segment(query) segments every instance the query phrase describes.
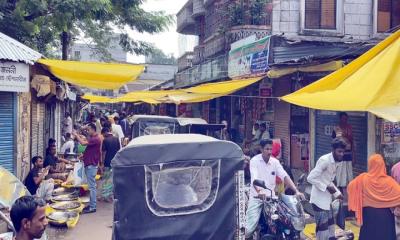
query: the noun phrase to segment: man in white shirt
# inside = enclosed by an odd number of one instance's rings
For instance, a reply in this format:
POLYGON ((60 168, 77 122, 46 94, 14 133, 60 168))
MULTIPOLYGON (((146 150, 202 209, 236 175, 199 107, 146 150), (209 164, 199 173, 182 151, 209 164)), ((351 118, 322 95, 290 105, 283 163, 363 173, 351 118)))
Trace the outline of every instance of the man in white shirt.
MULTIPOLYGON (((253 184, 254 180, 260 180, 264 181, 267 188, 272 190, 272 197, 276 196, 274 191, 276 183, 276 176, 277 176, 284 180, 285 185, 292 189, 298 197, 304 198, 304 195, 298 191, 296 187, 278 160, 271 156, 273 143, 271 139, 260 140, 260 145, 262 153, 255 156, 250 160, 250 164, 251 184, 253 184)), ((257 226, 261 215, 263 204, 262 198, 266 197, 270 197, 271 192, 256 186, 251 185, 250 196, 246 216, 246 238, 251 237, 257 226)))
POLYGON ((65 136, 66 133, 72 134, 73 124, 72 120, 70 116, 70 114, 71 113, 67 112, 65 114, 65 119, 63 121, 63 135, 65 136))
POLYGON ((333 183, 336 175, 336 171, 339 164, 342 161, 346 146, 345 141, 341 138, 335 138, 332 142, 332 152, 328 154, 321 156, 317 162, 315 168, 310 173, 307 179, 312 186, 310 201, 313 207, 316 224, 316 234, 317 240, 326 240, 335 239, 335 233, 333 213, 331 208, 332 198, 336 198, 343 199, 343 195, 333 183))
POLYGON ((62 145, 61 150, 61 154, 72 154, 74 153, 75 143, 73 139, 72 140, 71 135, 70 133, 66 133, 65 136, 66 142, 62 145))

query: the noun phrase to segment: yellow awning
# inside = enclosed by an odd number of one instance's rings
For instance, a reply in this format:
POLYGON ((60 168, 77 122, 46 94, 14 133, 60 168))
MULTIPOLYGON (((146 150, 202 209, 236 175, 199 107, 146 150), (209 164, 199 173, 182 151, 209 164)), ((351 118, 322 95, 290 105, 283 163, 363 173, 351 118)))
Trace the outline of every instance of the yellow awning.
POLYGON ((85 94, 85 95, 81 97, 84 99, 89 100, 90 103, 114 103, 114 99, 108 97, 102 96, 91 95, 85 94))
POLYGON ((86 62, 43 59, 38 59, 38 63, 45 65, 51 73, 63 81, 73 84, 84 87, 98 89, 118 89, 128 82, 136 80, 143 71, 145 66, 143 65, 124 64, 114 63, 86 62))
POLYGON ((173 94, 168 96, 164 101, 167 102, 179 104, 182 103, 195 103, 207 101, 223 96, 225 95, 223 94, 203 94, 187 93, 184 93, 180 94, 173 94))
MULTIPOLYGON (((185 89, 173 90, 142 91, 131 92, 124 95, 120 97, 113 99, 103 99, 108 102, 110 101, 114 103, 119 102, 144 102, 152 104, 167 103, 194 103, 208 101, 212 99, 224 96, 230 94, 256 82, 262 79, 262 77, 258 77, 256 78, 252 78, 226 81, 222 82, 212 83, 203 84, 198 86, 185 89)), ((91 97, 91 101, 98 102, 102 100, 94 97, 91 97)))
POLYGON ((286 101, 298 105, 318 109, 338 111, 368 111, 392 121, 400 121, 400 29, 397 32, 391 35, 361 56, 346 66, 312 84, 309 85, 291 94, 284 96, 282 99, 286 101))
POLYGON ((270 78, 277 78, 290 74, 297 72, 328 72, 335 71, 343 67, 344 65, 343 61, 334 61, 326 63, 317 65, 309 66, 287 67, 289 68, 272 68, 272 69, 268 71, 267 76, 270 78))
POLYGON ((207 83, 197 86, 185 89, 182 89, 186 92, 202 94, 221 94, 226 95, 239 90, 256 82, 261 80, 264 77, 254 77, 256 78, 239 79, 235 80, 225 81, 213 83, 207 83))

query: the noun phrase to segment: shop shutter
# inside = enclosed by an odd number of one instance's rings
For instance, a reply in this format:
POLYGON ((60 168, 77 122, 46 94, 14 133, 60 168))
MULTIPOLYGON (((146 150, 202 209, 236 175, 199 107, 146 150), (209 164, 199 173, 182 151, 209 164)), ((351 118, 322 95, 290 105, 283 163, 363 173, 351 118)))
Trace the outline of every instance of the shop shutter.
POLYGON ((37 156, 38 154, 38 130, 39 132, 38 123, 38 104, 34 97, 32 97, 31 112, 31 156, 37 156))
POLYGON ((56 103, 55 114, 55 118, 54 133, 55 140, 56 138, 57 149, 60 149, 61 147, 61 130, 62 126, 61 121, 63 108, 61 103, 57 101, 56 103))
MULTIPOLYGON (((274 121, 273 125, 274 127, 274 131, 273 138, 277 138, 281 139, 282 147, 282 159, 285 159, 286 164, 290 164, 290 121, 290 104, 286 103, 286 102, 275 99, 274 110, 274 121)), ((290 93, 291 85, 291 78, 280 78, 279 80, 275 81, 273 86, 274 92, 274 96, 279 97, 283 96, 290 93)))
POLYGON ((37 146, 38 146, 37 149, 38 150, 37 154, 44 157, 45 149, 45 141, 44 136, 45 132, 44 128, 45 122, 45 104, 43 103, 38 103, 38 127, 37 146))
POLYGON ((357 113, 353 114, 349 113, 349 118, 348 123, 352 126, 353 132, 354 143, 355 153, 355 164, 353 168, 354 173, 357 175, 363 172, 367 171, 368 153, 368 119, 366 113, 357 113))
MULTIPOLYGON (((357 175, 367 169, 367 133, 368 135, 367 117, 365 113, 348 113, 349 117, 348 121, 351 126, 352 124, 354 142, 355 152, 355 158, 356 162, 353 168, 354 173, 357 175)), ((315 153, 316 161, 321 156, 330 152, 331 152, 332 131, 334 126, 338 124, 339 118, 338 113, 329 111, 316 111, 316 122, 315 126, 316 130, 315 145, 315 153)))
POLYGON ((15 135, 16 129, 15 125, 16 121, 16 97, 15 93, 5 92, 0 92, 0 100, 1 98, 0 105, 0 165, 8 170, 13 173, 15 173, 14 170, 15 148, 15 135))
POLYGON ((315 124, 315 134, 316 132, 315 141, 315 160, 318 160, 321 156, 331 152, 332 132, 333 128, 338 124, 338 117, 336 112, 326 111, 318 111, 320 110, 316 111, 315 124))
POLYGON ((44 139, 44 124, 45 108, 45 104, 34 100, 32 100, 32 117, 31 138, 31 156, 44 156, 44 150, 45 146, 44 139))

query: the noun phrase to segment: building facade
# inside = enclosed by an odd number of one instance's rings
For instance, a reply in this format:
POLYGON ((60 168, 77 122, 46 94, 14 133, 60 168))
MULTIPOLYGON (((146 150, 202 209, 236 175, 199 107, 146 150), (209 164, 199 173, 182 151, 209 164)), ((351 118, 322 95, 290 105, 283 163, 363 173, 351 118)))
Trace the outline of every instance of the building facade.
MULTIPOLYGON (((259 1, 189 0, 177 15, 178 22, 177 31, 182 34, 199 36, 199 43, 193 50, 182 55, 178 62, 178 71, 175 81, 175 88, 188 87, 206 82, 256 76, 261 67, 264 78, 259 82, 228 96, 197 104, 187 104, 178 108, 182 112, 187 111, 189 115, 202 117, 211 122, 218 122, 222 120, 233 120, 235 110, 239 110, 241 115, 240 129, 243 138, 251 137, 252 125, 256 122, 266 122, 273 138, 281 139, 282 147, 282 158, 290 166, 307 170, 314 165, 319 156, 330 151, 330 146, 332 131, 339 121, 338 112, 320 111, 300 107, 283 102, 278 98, 297 90, 323 77, 355 59, 389 34, 392 30, 400 25, 400 3, 396 1, 374 0, 369 1, 355 0, 272 0, 254 8, 259 1), (242 53, 248 51, 252 44, 258 44, 268 37, 268 48, 260 48, 249 57, 242 53), (254 65, 252 61, 255 55, 258 59, 254 65), (242 49, 235 56, 235 49, 242 49), (236 73, 229 70, 234 68, 236 73)), ((355 155, 354 170, 356 174, 366 170, 368 154, 377 151, 392 159, 390 165, 400 159, 394 159, 392 152, 400 152, 397 141, 383 136, 392 134, 384 129, 393 129, 388 122, 367 113, 348 112, 349 122, 353 128, 355 155)))

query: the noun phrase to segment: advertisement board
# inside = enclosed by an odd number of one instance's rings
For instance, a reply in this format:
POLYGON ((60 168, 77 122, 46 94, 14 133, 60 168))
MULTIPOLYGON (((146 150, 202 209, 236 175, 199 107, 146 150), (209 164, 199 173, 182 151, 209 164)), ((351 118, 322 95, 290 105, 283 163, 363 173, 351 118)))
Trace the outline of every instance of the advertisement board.
POLYGON ((228 63, 228 76, 231 78, 246 76, 254 76, 263 74, 268 71, 268 60, 269 54, 270 36, 268 36, 249 44, 243 45, 237 48, 233 49, 229 52, 228 63))

